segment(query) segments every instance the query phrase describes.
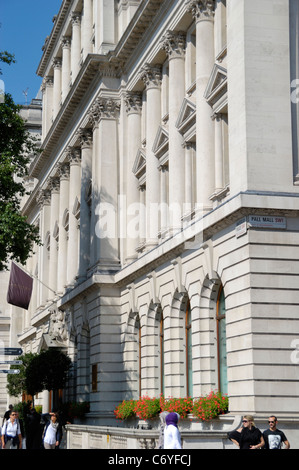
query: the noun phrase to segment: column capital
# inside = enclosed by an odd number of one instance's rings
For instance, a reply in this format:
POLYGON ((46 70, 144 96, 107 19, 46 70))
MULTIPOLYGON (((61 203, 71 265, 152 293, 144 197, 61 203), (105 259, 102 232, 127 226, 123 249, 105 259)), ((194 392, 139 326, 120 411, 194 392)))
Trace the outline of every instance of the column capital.
POLYGON ((70 166, 80 164, 81 160, 81 148, 77 147, 69 147, 67 151, 67 156, 70 166))
POLYGON ((47 205, 49 206, 51 202, 51 191, 48 189, 42 189, 38 192, 36 200, 38 205, 39 205, 40 209, 47 205))
POLYGON ((127 114, 140 114, 142 109, 142 94, 143 93, 131 91, 133 92, 127 92, 124 99, 126 108, 127 114))
POLYGON ((162 68, 160 64, 155 65, 145 64, 142 69, 141 72, 141 78, 144 82, 146 86, 146 88, 157 88, 161 86, 162 76, 162 68))
POLYGON ((186 0, 186 3, 185 3, 187 10, 191 12, 193 16, 196 21, 207 20, 213 20, 215 12, 215 0, 186 0))
POLYGON ((42 91, 43 91, 48 87, 53 87, 54 81, 53 82, 53 77, 51 76, 47 76, 43 79, 42 84, 42 91))
POLYGON ((80 26, 81 22, 81 12, 75 11, 74 10, 71 14, 71 21, 73 26, 75 25, 80 26))
POLYGON ((70 48, 71 46, 71 37, 67 36, 64 36, 61 41, 61 44, 62 48, 70 48))
POLYGON ((60 180, 62 179, 66 180, 69 179, 70 173, 70 167, 69 162, 61 162, 57 164, 57 169, 60 180))
POLYGON ((162 49, 164 49, 168 55, 169 59, 176 58, 180 58, 184 57, 185 53, 186 45, 186 34, 181 31, 177 32, 171 31, 167 31, 165 35, 162 38, 161 43, 162 49))
POLYGON ((48 188, 51 192, 52 193, 58 193, 60 188, 60 181, 59 177, 53 176, 55 177, 50 177, 49 180, 48 188))
POLYGON ((52 65, 54 69, 56 68, 60 69, 62 66, 62 59, 57 57, 53 59, 52 64, 52 65))
POLYGON ((80 129, 79 130, 78 135, 80 143, 81 149, 85 148, 89 148, 92 146, 93 136, 92 129, 88 128, 82 128, 80 129))
POLYGON ((92 106, 89 114, 93 127, 95 127, 101 119, 116 119, 119 115, 120 105, 118 101, 112 98, 97 98, 92 106))

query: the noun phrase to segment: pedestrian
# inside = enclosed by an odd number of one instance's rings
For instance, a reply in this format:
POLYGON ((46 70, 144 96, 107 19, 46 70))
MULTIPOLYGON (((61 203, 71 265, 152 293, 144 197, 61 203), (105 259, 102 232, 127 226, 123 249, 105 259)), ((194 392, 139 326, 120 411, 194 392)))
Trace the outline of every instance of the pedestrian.
POLYGON ((181 438, 180 433, 178 429, 178 424, 179 416, 177 413, 171 412, 165 418, 166 425, 164 431, 164 449, 181 449, 181 438))
POLYGON ((166 424, 165 417, 170 413, 166 411, 162 411, 159 416, 160 422, 160 427, 159 438, 158 447, 159 449, 163 449, 164 447, 164 431, 166 424))
POLYGON ((43 444, 45 449, 58 449, 61 442, 62 436, 62 426, 58 418, 59 418, 58 413, 50 413, 42 414, 42 419, 47 421, 46 422, 43 434, 43 444))
POLYGON ((20 417, 18 411, 15 411, 16 415, 16 422, 19 424, 20 430, 22 437, 22 447, 19 448, 25 448, 25 444, 26 440, 25 435, 25 431, 23 421, 20 417))
POLYGON ((242 427, 232 432, 228 433, 228 438, 236 445, 241 449, 261 449, 264 445, 264 441, 262 433, 254 424, 254 419, 251 415, 247 415, 243 417, 242 423, 242 427))
POLYGON ((9 406, 9 409, 5 412, 2 423, 2 427, 3 427, 4 423, 9 420, 10 414, 13 409, 13 405, 11 403, 9 406))
POLYGON ((5 423, 2 428, 2 437, 1 435, 2 443, 2 449, 22 449, 22 437, 19 423, 16 419, 16 412, 11 411, 9 418, 5 423))
POLYGON ((263 436, 265 443, 264 449, 280 449, 282 448, 282 444, 283 442, 285 446, 285 450, 290 448, 290 444, 285 435, 283 431, 279 430, 277 427, 277 417, 273 415, 271 415, 268 420, 269 425, 269 429, 268 429, 263 432, 263 436))
POLYGON ((39 413, 37 413, 36 409, 32 408, 27 416, 26 423, 26 448, 29 449, 40 449, 42 440, 41 438, 42 434, 40 420, 41 422, 41 417, 39 413))

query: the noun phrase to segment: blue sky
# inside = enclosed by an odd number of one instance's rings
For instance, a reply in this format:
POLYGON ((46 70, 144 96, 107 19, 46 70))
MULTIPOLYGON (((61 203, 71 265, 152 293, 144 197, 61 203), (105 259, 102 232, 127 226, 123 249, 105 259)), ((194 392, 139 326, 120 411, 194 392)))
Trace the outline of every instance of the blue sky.
POLYGON ((0 0, 0 51, 6 50, 15 55, 16 63, 9 66, 1 62, 2 74, 1 78, 4 82, 5 88, 5 92, 10 93, 17 104, 24 104, 26 101, 26 96, 23 92, 27 90, 27 100, 28 104, 37 95, 42 79, 35 74, 42 55, 42 48, 46 36, 50 35, 53 26, 52 19, 54 15, 58 13, 63 0, 0 0))

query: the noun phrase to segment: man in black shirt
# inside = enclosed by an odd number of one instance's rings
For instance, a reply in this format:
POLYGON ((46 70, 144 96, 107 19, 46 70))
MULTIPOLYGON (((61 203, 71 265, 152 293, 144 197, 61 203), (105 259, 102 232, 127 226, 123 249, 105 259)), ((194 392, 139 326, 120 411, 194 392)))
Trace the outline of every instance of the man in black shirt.
POLYGON ((290 449, 290 445, 284 433, 278 429, 277 430, 276 424, 277 426, 277 418, 274 416, 270 416, 268 420, 269 425, 269 429, 263 432, 263 435, 265 443, 264 449, 281 449, 282 443, 284 443, 286 449, 290 449))

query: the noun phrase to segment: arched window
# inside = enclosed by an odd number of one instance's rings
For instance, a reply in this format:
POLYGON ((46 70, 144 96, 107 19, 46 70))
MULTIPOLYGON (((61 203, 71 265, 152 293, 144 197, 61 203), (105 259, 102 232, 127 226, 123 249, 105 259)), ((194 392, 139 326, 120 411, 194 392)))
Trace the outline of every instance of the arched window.
POLYGON ((191 314, 190 301, 188 301, 186 309, 185 328, 186 351, 186 388, 187 396, 193 397, 193 381, 192 358, 192 335, 191 318, 191 314))
POLYGON ((227 359, 226 336, 226 321, 225 298, 224 291, 222 285, 219 290, 217 302, 217 312, 216 316, 217 328, 217 338, 218 360, 218 387, 222 394, 227 394, 227 359))

